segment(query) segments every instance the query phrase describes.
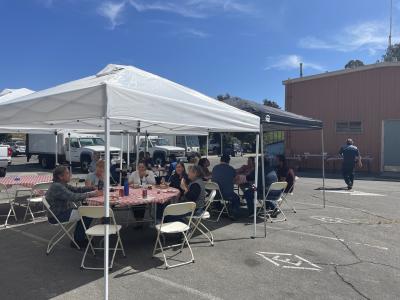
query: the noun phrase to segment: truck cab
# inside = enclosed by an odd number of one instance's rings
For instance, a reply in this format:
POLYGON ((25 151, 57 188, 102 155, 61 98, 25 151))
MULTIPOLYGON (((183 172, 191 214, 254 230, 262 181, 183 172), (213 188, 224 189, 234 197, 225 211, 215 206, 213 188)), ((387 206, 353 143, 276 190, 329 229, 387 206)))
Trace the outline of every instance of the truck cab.
POLYGON ((197 156, 200 157, 200 147, 199 140, 198 136, 176 136, 176 146, 184 148, 186 152, 186 156, 188 160, 197 156))
MULTIPOLYGON (((83 172, 88 172, 90 164, 95 153, 99 153, 100 157, 104 157, 104 153, 105 149, 104 144, 104 140, 98 136, 90 135, 84 135, 80 134, 75 136, 71 135, 71 137, 65 139, 65 155, 66 161, 70 161, 73 163, 79 163, 81 168, 83 172), (69 146, 70 145, 71 149, 69 152, 69 146)), ((120 149, 115 147, 110 147, 112 162, 113 164, 119 159, 120 153, 120 149)))
POLYGON ((139 157, 144 157, 144 152, 149 152, 152 159, 155 164, 163 165, 170 160, 171 155, 175 155, 177 160, 186 161, 185 148, 180 147, 172 146, 170 141, 166 138, 161 137, 149 136, 147 139, 147 146, 146 143, 146 138, 140 138, 139 149, 139 157))
POLYGON ((0 177, 4 177, 6 175, 7 169, 8 166, 11 159, 12 151, 11 147, 8 145, 4 144, 0 144, 0 177))

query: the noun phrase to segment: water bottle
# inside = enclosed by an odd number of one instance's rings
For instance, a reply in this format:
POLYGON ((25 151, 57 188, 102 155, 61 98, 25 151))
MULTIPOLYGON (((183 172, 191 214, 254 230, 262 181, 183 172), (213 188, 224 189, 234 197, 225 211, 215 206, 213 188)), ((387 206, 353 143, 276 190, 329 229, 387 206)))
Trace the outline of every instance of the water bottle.
POLYGON ((124 196, 128 196, 129 194, 129 185, 128 178, 125 178, 124 185, 124 196))

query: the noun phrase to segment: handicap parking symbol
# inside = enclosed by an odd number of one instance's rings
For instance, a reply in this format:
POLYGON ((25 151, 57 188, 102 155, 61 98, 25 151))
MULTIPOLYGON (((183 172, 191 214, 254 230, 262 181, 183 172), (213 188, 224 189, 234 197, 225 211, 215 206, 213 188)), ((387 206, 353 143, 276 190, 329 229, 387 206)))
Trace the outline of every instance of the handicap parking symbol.
POLYGON ((264 259, 269 262, 278 267, 285 269, 310 270, 315 271, 321 271, 322 268, 315 264, 297 255, 285 253, 279 253, 263 252, 259 251, 255 253, 264 259))

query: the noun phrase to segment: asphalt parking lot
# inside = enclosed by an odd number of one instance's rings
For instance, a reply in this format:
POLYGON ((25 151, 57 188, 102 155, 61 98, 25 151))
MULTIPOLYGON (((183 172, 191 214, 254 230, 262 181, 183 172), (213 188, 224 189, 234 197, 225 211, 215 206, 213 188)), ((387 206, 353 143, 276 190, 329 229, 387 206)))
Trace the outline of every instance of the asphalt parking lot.
MULTIPOLYGON (((321 179, 301 176, 290 202, 297 209, 295 214, 289 208, 285 211, 288 221, 279 223, 268 223, 266 239, 263 231, 264 227, 261 221, 257 226, 257 237, 252 240, 253 228, 246 216, 234 222, 224 218, 220 223, 207 222, 215 237, 215 246, 211 247, 201 236, 195 237, 192 242, 196 263, 165 271, 161 256, 151 259, 155 230, 148 227, 140 231, 130 226, 122 228, 122 237, 128 258, 116 257, 116 264, 110 274, 110 299, 398 299, 400 294, 400 222, 399 211, 400 183, 392 181, 378 181, 366 179, 356 181, 353 192, 343 190, 344 184, 340 179, 327 179, 326 208, 322 207, 321 179)), ((0 229, 2 271, 0 275, 1 299, 101 299, 103 290, 102 271, 80 271, 79 266, 83 253, 70 248, 66 240, 49 255, 45 255, 47 241, 57 230, 44 222, 0 229)), ((14 165, 9 172, 43 172, 34 165, 23 166, 22 161, 14 165)), ((234 158, 232 163, 236 166, 242 165, 244 158, 234 158)), ((102 259, 100 254, 90 262, 101 265, 102 259)), ((186 259, 185 251, 175 259, 186 259)), ((1 205, 1 215, 7 210, 6 205, 1 205)), ((212 158, 213 164, 218 158, 212 158)))

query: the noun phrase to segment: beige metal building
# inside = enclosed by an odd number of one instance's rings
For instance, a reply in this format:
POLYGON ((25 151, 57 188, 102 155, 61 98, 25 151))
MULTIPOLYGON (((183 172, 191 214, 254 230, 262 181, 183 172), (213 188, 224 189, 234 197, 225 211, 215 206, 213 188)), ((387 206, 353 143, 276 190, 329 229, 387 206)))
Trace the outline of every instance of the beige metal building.
MULTIPOLYGON (((338 168, 341 164, 334 165, 335 157, 347 138, 351 137, 359 148, 362 156, 369 158, 371 172, 378 173, 384 171, 400 171, 400 62, 380 63, 357 68, 331 72, 284 81, 285 89, 285 102, 286 110, 297 114, 304 115, 324 121, 325 151, 329 157, 327 163, 328 168, 338 168)), ((286 155, 321 154, 320 132, 289 132, 286 139, 286 155)))

